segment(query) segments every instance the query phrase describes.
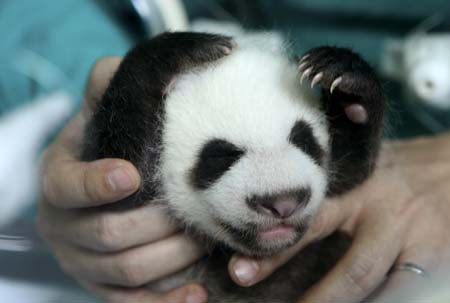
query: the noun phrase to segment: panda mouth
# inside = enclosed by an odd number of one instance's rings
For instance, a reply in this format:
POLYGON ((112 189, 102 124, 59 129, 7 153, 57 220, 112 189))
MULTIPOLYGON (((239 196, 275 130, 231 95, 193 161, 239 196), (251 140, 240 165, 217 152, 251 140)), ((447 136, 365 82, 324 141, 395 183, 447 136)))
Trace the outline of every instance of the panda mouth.
POLYGON ((288 238, 291 238, 296 232, 294 225, 283 223, 263 229, 258 232, 258 237, 259 237, 261 241, 267 241, 280 240, 288 238))
POLYGON ((242 227, 238 228, 231 224, 219 219, 217 222, 223 231, 230 236, 230 240, 224 243, 240 252, 241 254, 255 256, 267 256, 272 255, 293 245, 301 239, 309 226, 309 217, 303 219, 301 223, 282 220, 274 220, 271 222, 263 222, 266 224, 261 224, 249 223, 242 227))

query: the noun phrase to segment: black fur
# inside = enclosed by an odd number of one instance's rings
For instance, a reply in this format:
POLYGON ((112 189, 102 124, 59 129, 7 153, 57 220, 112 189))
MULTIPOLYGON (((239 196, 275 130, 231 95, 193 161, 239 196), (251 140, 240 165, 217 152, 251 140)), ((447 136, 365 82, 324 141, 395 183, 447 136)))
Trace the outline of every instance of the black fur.
POLYGON ((139 190, 133 195, 121 201, 118 205, 135 206, 152 199, 159 194, 160 183, 155 180, 154 173, 159 160, 161 146, 161 130, 160 126, 164 117, 164 109, 163 102, 166 89, 175 76, 206 63, 221 59, 233 46, 232 40, 228 37, 210 34, 180 32, 162 34, 140 44, 128 53, 119 67, 97 108, 91 121, 86 128, 84 149, 80 158, 87 161, 103 158, 112 157, 122 158, 131 161, 139 170, 142 177, 142 183, 139 190))
POLYGON ((309 56, 304 60, 311 69, 310 78, 322 71, 324 76, 321 81, 323 96, 322 98, 329 122, 329 130, 331 137, 330 181, 327 195, 337 195, 349 190, 365 180, 374 169, 382 134, 383 120, 386 104, 381 85, 372 68, 357 54, 348 49, 326 46, 312 49, 305 54, 309 56), (344 105, 356 103, 364 107, 368 115, 368 122, 360 125, 349 120, 344 112, 344 105), (343 80, 331 95, 330 88, 333 81, 342 75, 343 80))
POLYGON ((258 245, 258 241, 256 239, 257 225, 252 223, 247 223, 242 225, 242 228, 236 228, 234 225, 224 221, 219 218, 216 218, 215 221, 225 230, 230 234, 234 241, 240 243, 245 243, 245 245, 249 251, 261 251, 261 247, 258 245))
POLYGON ((198 271, 194 271, 192 275, 194 282, 196 277, 202 275, 208 286, 208 303, 289 303, 297 302, 309 287, 315 283, 329 271, 343 255, 351 243, 350 237, 343 233, 335 233, 319 242, 309 245, 301 251, 268 278, 251 287, 240 287, 231 280, 228 273, 228 263, 233 252, 226 249, 217 249, 201 261, 198 271))
POLYGON ((193 187, 201 190, 206 189, 223 175, 244 153, 244 151, 228 141, 219 139, 213 139, 206 143, 198 156, 197 162, 195 166, 192 170, 190 179, 193 187))
POLYGON ((293 127, 289 136, 289 141, 304 152, 308 154, 318 165, 323 165, 323 158, 325 154, 324 150, 321 148, 313 134, 311 127, 306 122, 302 121, 297 121, 293 127))

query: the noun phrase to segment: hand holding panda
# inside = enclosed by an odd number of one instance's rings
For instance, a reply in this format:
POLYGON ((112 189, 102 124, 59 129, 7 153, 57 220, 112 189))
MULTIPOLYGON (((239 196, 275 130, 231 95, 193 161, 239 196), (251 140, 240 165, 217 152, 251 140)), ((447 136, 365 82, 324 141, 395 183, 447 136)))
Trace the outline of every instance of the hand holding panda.
POLYGON ((379 148, 385 103, 379 83, 368 65, 357 55, 346 49, 323 47, 312 50, 298 62, 291 60, 282 45, 267 44, 263 49, 256 46, 266 43, 244 37, 233 40, 223 36, 195 33, 167 33, 154 38, 138 46, 127 55, 111 81, 87 128, 82 159, 88 161, 104 158, 123 158, 134 164, 142 177, 141 185, 137 192, 117 203, 118 208, 135 207, 147 202, 164 207, 168 214, 191 236, 210 244, 210 256, 182 271, 150 285, 155 291, 166 291, 187 282, 197 282, 205 285, 209 293, 209 302, 292 302, 329 270, 343 254, 350 242, 344 234, 337 234, 305 249, 267 280, 250 288, 237 287, 227 276, 227 263, 231 252, 257 257, 269 256, 286 249, 298 242, 308 229, 324 197, 342 194, 365 180, 373 170, 379 148), (320 99, 301 83, 306 78, 310 78, 313 84, 321 84, 323 93, 320 99))

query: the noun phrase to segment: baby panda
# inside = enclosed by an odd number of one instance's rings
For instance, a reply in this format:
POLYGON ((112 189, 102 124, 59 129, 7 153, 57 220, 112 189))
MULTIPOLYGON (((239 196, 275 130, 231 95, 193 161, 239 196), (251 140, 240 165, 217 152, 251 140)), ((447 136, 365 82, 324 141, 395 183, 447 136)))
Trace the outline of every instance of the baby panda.
POLYGON ((294 302, 310 286, 326 273, 344 253, 350 242, 349 237, 338 233, 306 248, 269 278, 253 287, 245 288, 237 286, 228 276, 227 263, 233 252, 255 257, 268 256, 288 248, 301 239, 324 198, 341 194, 363 182, 374 169, 381 138, 385 101, 379 82, 369 65, 349 49, 325 46, 312 49, 301 58, 290 55, 285 44, 275 42, 263 35, 251 35, 233 38, 208 33, 175 32, 162 34, 138 45, 128 53, 119 67, 86 129, 84 149, 80 158, 87 161, 108 157, 126 158, 137 167, 142 177, 141 186, 135 194, 117 203, 117 210, 149 203, 162 206, 194 239, 211 244, 208 256, 185 270, 149 285, 153 290, 164 291, 187 282, 200 282, 208 288, 210 302, 281 302, 294 302), (320 85, 321 93, 310 88, 320 85))

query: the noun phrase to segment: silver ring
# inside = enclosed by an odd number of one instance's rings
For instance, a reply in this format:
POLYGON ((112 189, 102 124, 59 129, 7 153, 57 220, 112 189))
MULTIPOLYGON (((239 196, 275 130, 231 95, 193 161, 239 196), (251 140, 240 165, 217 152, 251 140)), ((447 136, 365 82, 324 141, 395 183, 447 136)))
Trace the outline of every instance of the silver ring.
POLYGON ((422 267, 414 263, 410 262, 403 262, 405 263, 400 263, 396 265, 390 270, 390 274, 397 271, 408 271, 416 274, 420 276, 425 278, 429 278, 430 276, 430 274, 422 267))

